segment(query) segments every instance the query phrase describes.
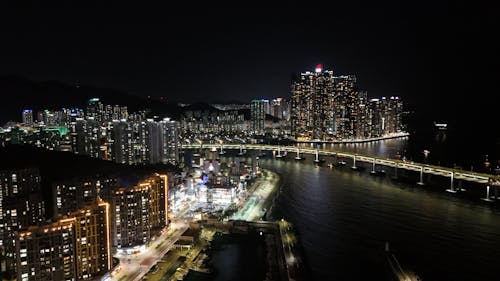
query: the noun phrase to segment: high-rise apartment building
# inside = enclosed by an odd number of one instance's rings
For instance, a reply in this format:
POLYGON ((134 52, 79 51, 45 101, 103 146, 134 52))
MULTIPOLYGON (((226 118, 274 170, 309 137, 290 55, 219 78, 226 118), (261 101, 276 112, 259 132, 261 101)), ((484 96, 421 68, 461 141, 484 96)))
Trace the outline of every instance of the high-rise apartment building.
POLYGON ((109 203, 99 200, 99 202, 84 207, 70 214, 66 220, 73 220, 75 232, 75 254, 76 280, 82 280, 93 279, 97 276, 102 276, 112 268, 111 244, 110 213, 109 203))
POLYGON ((14 271, 16 258, 14 239, 14 233, 27 228, 33 225, 37 225, 41 223, 45 220, 45 208, 41 188, 41 178, 37 169, 18 169, 16 170, 6 170, 0 171, 0 253, 2 260, 1 268, 4 275, 8 275, 14 271))
POLYGON ((373 99, 368 101, 367 93, 358 89, 356 76, 352 75, 335 76, 333 71, 322 70, 322 65, 318 65, 314 72, 307 71, 297 76, 292 83, 291 92, 291 125, 292 135, 299 141, 307 141, 316 140, 325 141, 362 139, 381 136, 401 131, 401 120, 402 104, 399 98, 393 97, 388 100, 373 99))
POLYGON ((359 92, 357 88, 357 83, 355 75, 349 75, 347 76, 338 76, 333 78, 333 109, 335 116, 335 135, 336 139, 354 139, 359 133, 357 126, 357 120, 360 115, 359 108, 359 92))
POLYGON ((32 110, 28 109, 22 111, 22 121, 25 126, 32 126, 34 121, 33 116, 33 114, 32 110))
MULTIPOLYGON (((292 134, 298 140, 314 140, 312 139, 326 140, 333 139, 336 129, 335 125, 337 117, 334 110, 335 82, 333 71, 323 71, 322 66, 317 65, 315 72, 306 72, 302 73, 296 77, 292 84, 291 95, 291 120, 292 134)), ((342 123, 342 120, 337 121, 342 123)))
POLYGON ((46 223, 45 208, 41 187, 41 179, 37 169, 0 170, 0 244, 2 267, 2 278, 14 280, 82 280, 93 279, 106 273, 111 268, 110 227, 110 213, 109 204, 103 201, 98 197, 97 192, 101 186, 111 184, 108 180, 93 181, 89 180, 61 182, 54 184, 56 223, 46 223))
POLYGON ((379 137, 383 135, 384 130, 385 118, 383 114, 383 103, 381 99, 370 99, 369 102, 368 117, 370 124, 370 136, 373 137, 379 137))
POLYGON ((393 133, 402 132, 402 116, 403 108, 402 101, 397 97, 392 96, 389 98, 383 98, 384 104, 384 109, 385 123, 384 125, 385 133, 389 134, 393 133))
POLYGON ((371 137, 380 137, 384 135, 389 134, 398 133, 403 131, 402 116, 403 108, 403 104, 400 98, 394 96, 389 98, 383 97, 380 99, 371 99, 369 102, 368 119, 370 123, 370 127, 371 137))
POLYGON ((146 244, 163 228, 168 225, 168 176, 156 174, 133 186, 102 189, 101 193, 105 201, 109 202, 111 207, 111 235, 113 243, 113 247, 118 250, 130 250, 146 244))
POLYGON ((160 121, 156 121, 152 119, 148 119, 145 121, 113 121, 110 136, 109 149, 113 161, 124 164, 136 164, 177 163, 179 159, 178 144, 178 133, 177 122, 166 118, 160 121))
POLYGON ((33 226, 26 230, 15 234, 15 245, 14 252, 16 256, 16 267, 10 272, 16 275, 15 279, 23 281, 40 280, 76 280, 75 263, 75 235, 74 222, 69 220, 65 220, 56 222, 52 224, 43 226, 33 226))
POLYGON ((168 118, 164 118, 164 119, 158 122, 160 127, 159 128, 160 141, 159 142, 160 149, 159 150, 161 163, 168 163, 177 164, 179 161, 179 155, 178 144, 179 140, 178 131, 178 122, 175 121, 168 118))
POLYGON ((264 132, 265 126, 265 122, 266 114, 269 110, 269 100, 261 99, 256 99, 251 101, 250 112, 251 110, 251 127, 252 133, 257 134, 263 134, 264 132))
MULTIPOLYGON (((202 107, 197 107, 194 105, 182 113, 179 123, 181 137, 191 138, 194 136, 201 138, 210 138, 214 135, 218 135, 222 134, 226 135, 230 134, 239 135, 247 133, 250 129, 250 120, 246 120, 243 110, 227 109, 226 107, 218 106, 220 108, 202 107)), ((248 104, 248 110, 250 107, 248 104)))
POLYGON ((86 206, 81 209, 59 219, 55 223, 37 226, 32 226, 25 230, 14 233, 15 241, 14 251, 16 258, 15 274, 18 281, 39 280, 92 280, 107 273, 112 267, 110 240, 110 215, 109 204, 101 201, 94 204, 86 206))
POLYGON ((288 121, 290 118, 289 114, 290 114, 290 101, 284 98, 276 98, 271 100, 270 107, 270 112, 269 114, 275 117, 283 120, 288 121))
POLYGON ((117 186, 117 180, 114 178, 106 178, 103 177, 99 178, 77 178, 52 182, 53 208, 55 215, 68 215, 88 205, 96 204, 99 200, 99 193, 100 189, 113 188, 117 186))

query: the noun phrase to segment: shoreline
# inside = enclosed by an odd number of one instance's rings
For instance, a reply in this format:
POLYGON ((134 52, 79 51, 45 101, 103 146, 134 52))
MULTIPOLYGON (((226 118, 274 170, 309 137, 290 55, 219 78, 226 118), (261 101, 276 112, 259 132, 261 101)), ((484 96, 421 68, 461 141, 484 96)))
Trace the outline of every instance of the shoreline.
POLYGON ((276 173, 265 169, 261 169, 262 173, 260 178, 255 181, 250 189, 252 190, 245 202, 242 208, 239 209, 236 213, 232 215, 230 219, 237 220, 253 221, 266 220, 264 218, 274 202, 275 195, 278 190, 280 180, 280 176, 276 173))
MULTIPOLYGON (((253 235, 257 237, 264 235, 262 242, 264 242, 266 266, 266 280, 296 280, 301 281, 310 279, 310 270, 306 263, 300 239, 293 225, 283 219, 279 220, 267 220, 279 194, 282 181, 281 175, 273 171, 265 169, 261 169, 261 176, 252 184, 255 185, 249 188, 250 192, 245 204, 234 214, 229 218, 229 222, 224 221, 199 222, 208 226, 215 227, 214 233, 220 233, 232 235, 244 234, 243 238, 253 235)), ((212 277, 217 275, 217 269, 211 262, 217 249, 209 249, 205 260, 209 265, 209 271, 205 273, 212 277)))
POLYGON ((364 143, 378 141, 392 139, 400 138, 404 138, 410 136, 410 133, 406 132, 402 133, 400 133, 392 135, 373 138, 364 139, 358 140, 351 140, 331 141, 323 141, 319 140, 315 141, 314 140, 308 141, 295 141, 295 143, 299 144, 303 143, 308 144, 345 144, 360 143, 364 143))
POLYGON ((272 189, 265 200, 264 201, 262 205, 265 210, 263 214, 262 215, 262 220, 266 221, 270 221, 267 218, 267 217, 274 206, 275 202, 276 199, 279 193, 279 188, 281 181, 281 177, 278 173, 265 169, 261 169, 267 172, 266 173, 272 174, 274 178, 271 184, 273 185, 272 189))

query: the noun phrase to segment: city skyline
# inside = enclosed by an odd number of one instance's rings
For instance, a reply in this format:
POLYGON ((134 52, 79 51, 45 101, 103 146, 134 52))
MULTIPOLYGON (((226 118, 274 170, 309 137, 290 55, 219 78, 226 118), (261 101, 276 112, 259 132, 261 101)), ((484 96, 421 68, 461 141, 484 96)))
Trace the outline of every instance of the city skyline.
MULTIPOLYGON (((158 12, 165 11, 170 17, 162 17, 154 12, 147 18, 149 10, 133 9, 122 4, 123 15, 108 13, 105 4, 99 12, 88 7, 80 9, 75 7, 49 8, 19 10, 12 8, 6 19, 27 17, 27 21, 5 32, 7 44, 3 44, 1 74, 18 74, 37 80, 60 80, 72 84, 78 83, 118 89, 140 96, 165 96, 168 100, 194 102, 202 92, 213 102, 219 100, 247 100, 253 97, 276 97, 286 95, 291 74, 322 62, 338 73, 356 74, 362 82, 361 86, 377 95, 399 95, 411 102, 418 101, 416 95, 452 97, 454 90, 465 91, 453 84, 457 77, 468 77, 478 60, 471 61, 470 43, 461 38, 471 33, 469 29, 461 28, 466 24, 464 3, 427 2, 411 5, 388 1, 376 5, 344 2, 338 3, 334 12, 317 6, 307 8, 290 5, 279 8, 260 9, 256 7, 247 9, 220 7, 207 7, 208 13, 197 15, 185 7, 158 7, 158 12), (143 20, 143 24, 135 26, 125 22, 127 13, 143 20), (47 39, 34 50, 32 42, 43 38, 47 39), (192 77, 183 73, 193 73, 200 83, 189 83, 192 77), (253 15, 259 15, 260 24, 251 25, 253 15), (432 87, 426 87, 418 82, 426 78, 432 87), (53 20, 39 20, 43 13, 53 20), (393 77, 389 83, 383 81, 383 77, 393 77), (100 42, 99 47, 92 45, 93 40, 100 42), (65 27, 58 26, 58 22, 66 22, 65 27), (248 85, 244 90, 237 85, 248 85)), ((487 21, 495 20, 486 16, 473 24, 488 29, 487 21)), ((491 78, 493 69, 489 66, 483 74, 491 78)), ((498 58, 486 48, 484 57, 498 58)))
POLYGON ((496 267, 500 257, 500 131, 496 129, 500 46, 493 36, 500 21, 493 4, 470 4, 463 1, 352 1, 264 3, 178 2, 150 5, 119 3, 5 5, 0 11, 0 207, 0 281, 87 280, 91 281, 186 280, 296 281, 323 280, 498 280, 496 267))

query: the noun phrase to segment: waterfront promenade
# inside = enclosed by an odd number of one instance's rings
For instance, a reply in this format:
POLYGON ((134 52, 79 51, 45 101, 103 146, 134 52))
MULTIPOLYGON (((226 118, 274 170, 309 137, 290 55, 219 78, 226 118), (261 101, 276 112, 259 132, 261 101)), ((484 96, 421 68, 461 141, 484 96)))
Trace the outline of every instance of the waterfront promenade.
POLYGON ((279 177, 276 173, 266 170, 262 170, 262 175, 252 184, 249 196, 242 208, 237 211, 234 215, 229 218, 232 220, 257 221, 262 219, 266 212, 270 207, 270 203, 274 194, 277 190, 278 187, 279 177))

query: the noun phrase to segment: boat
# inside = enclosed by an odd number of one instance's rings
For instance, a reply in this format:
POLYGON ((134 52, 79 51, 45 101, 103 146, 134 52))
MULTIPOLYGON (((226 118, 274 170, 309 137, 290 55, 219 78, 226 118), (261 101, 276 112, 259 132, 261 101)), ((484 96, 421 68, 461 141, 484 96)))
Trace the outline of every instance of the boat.
POLYGON ((434 124, 435 128, 436 128, 441 131, 443 131, 447 130, 448 123, 447 125, 447 123, 439 122, 434 122, 434 124))
POLYGON ((336 165, 337 166, 343 166, 347 165, 347 162, 345 161, 338 161, 336 165))

